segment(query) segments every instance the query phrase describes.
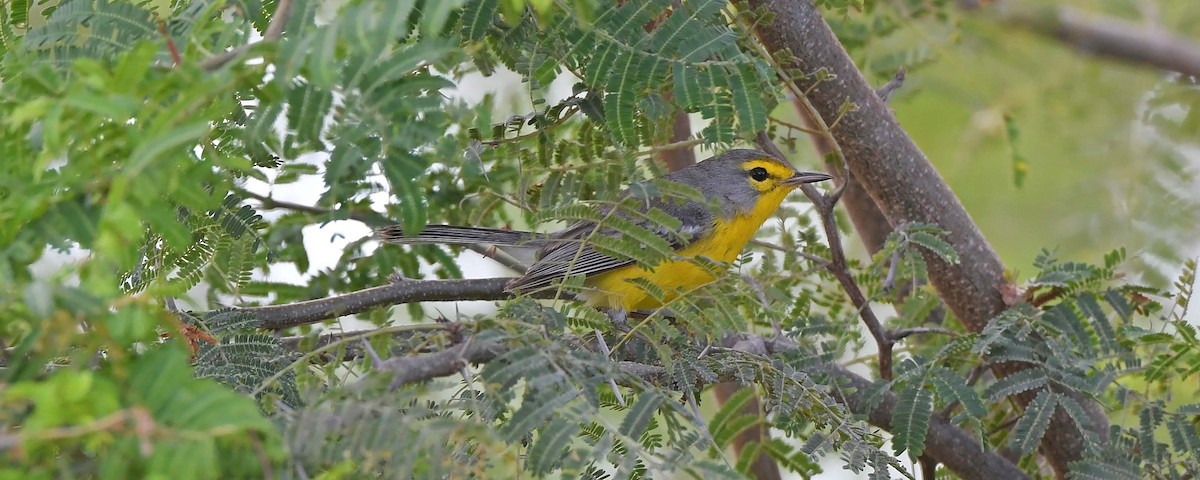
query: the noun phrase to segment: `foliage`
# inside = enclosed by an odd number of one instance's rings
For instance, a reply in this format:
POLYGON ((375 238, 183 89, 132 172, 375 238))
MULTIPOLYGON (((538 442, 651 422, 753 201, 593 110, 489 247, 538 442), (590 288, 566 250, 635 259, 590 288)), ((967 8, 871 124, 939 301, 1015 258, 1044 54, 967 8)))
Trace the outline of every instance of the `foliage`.
MULTIPOLYGON (((452 314, 408 303, 411 325, 381 307, 353 315, 366 331, 334 337, 341 324, 263 331, 261 308, 313 308, 323 300, 388 284, 391 278, 460 277, 466 255, 440 246, 379 247, 367 239, 348 239, 336 264, 318 269, 304 238, 323 225, 400 223, 409 232, 434 223, 547 228, 578 220, 593 220, 621 235, 593 240, 598 250, 650 266, 672 257, 674 219, 659 209, 637 210, 644 198, 701 199, 696 190, 653 179, 663 171, 645 158, 668 148, 726 148, 765 129, 790 146, 795 127, 778 114, 790 105, 777 77, 820 72, 780 71, 779 58, 765 57, 749 29, 767 19, 719 0, 620 2, 357 0, 347 2, 224 0, 137 3, 67 0, 54 5, 12 1, 0 11, 0 154, 0 400, 0 477, 336 478, 381 477, 745 477, 759 452, 806 479, 837 461, 856 475, 913 476, 904 458, 929 453, 930 425, 946 420, 975 436, 989 453, 1007 448, 1032 475, 1042 471, 1035 453, 1052 415, 1064 415, 1088 433, 1086 450, 1070 474, 1079 478, 1177 478, 1200 471, 1200 408, 1194 387, 1200 374, 1200 335, 1186 317, 1198 266, 1190 260, 1170 289, 1139 286, 1123 277, 1127 254, 1117 249, 1097 265, 1037 255, 1032 275, 1006 295, 1011 307, 980 332, 963 332, 926 282, 926 263, 962 261, 937 225, 899 225, 878 253, 849 267, 872 301, 896 301, 893 333, 941 321, 938 333, 898 339, 894 376, 860 392, 846 386, 825 367, 874 358, 859 327, 859 310, 825 267, 831 249, 804 205, 789 202, 764 228, 760 244, 730 266, 697 260, 720 280, 670 301, 665 310, 630 319, 636 335, 615 330, 606 316, 562 295, 548 303, 515 297, 486 315, 452 314), (470 75, 514 71, 526 85, 528 113, 510 116, 496 96, 470 102, 451 92, 471 88, 470 75), (396 384, 396 361, 474 348, 478 367, 453 357, 456 376, 396 384), (845 394, 897 399, 889 425, 872 426, 838 399, 845 394), (706 121, 695 142, 670 146, 674 117, 693 114, 706 121), (741 332, 773 338, 770 352, 727 347, 727 334, 741 332), (763 426, 785 437, 742 446, 739 456, 729 453, 739 434, 763 426), (745 387, 723 405, 710 401, 705 386, 731 381, 745 387), (309 203, 298 204, 261 193, 314 186, 309 203), (1094 432, 1089 400, 1099 401, 1114 422, 1107 432, 1094 432), (1024 371, 998 379, 982 372, 997 362, 1020 364, 1024 371), (300 285, 271 276, 292 267, 309 275, 300 285), (1024 412, 1015 411, 1005 399, 1022 393, 1033 399, 1024 412), (614 358, 592 351, 598 333, 613 346, 614 358), (260 39, 276 21, 285 26, 282 37, 260 39), (569 78, 569 95, 553 84, 569 78)), ((936 61, 918 46, 882 54, 871 45, 904 35, 911 21, 952 30, 947 2, 825 2, 834 30, 873 76, 936 61)), ((1012 169, 1036 181, 1036 156, 1018 119, 1004 122, 1012 169)), ((1195 101, 1190 79, 1170 79, 1153 107, 1195 101)), ((1165 134, 1186 132, 1196 119, 1156 116, 1147 108, 1147 122, 1165 134)), ((1155 258, 1176 259, 1170 249, 1187 231, 1166 229, 1155 258)), ((641 284, 652 297, 668 298, 660 286, 641 284)))

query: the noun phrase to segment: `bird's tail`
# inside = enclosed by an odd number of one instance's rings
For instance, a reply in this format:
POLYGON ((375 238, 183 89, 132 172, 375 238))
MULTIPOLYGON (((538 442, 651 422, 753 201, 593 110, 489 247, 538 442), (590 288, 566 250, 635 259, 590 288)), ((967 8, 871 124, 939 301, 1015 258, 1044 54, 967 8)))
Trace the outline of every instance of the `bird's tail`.
POLYGON ((406 236, 399 224, 375 229, 375 237, 384 242, 402 244, 451 244, 455 245, 482 244, 501 246, 527 247, 534 246, 539 242, 545 240, 545 235, 532 232, 491 228, 471 227, 447 225, 426 225, 420 233, 414 236, 406 236))

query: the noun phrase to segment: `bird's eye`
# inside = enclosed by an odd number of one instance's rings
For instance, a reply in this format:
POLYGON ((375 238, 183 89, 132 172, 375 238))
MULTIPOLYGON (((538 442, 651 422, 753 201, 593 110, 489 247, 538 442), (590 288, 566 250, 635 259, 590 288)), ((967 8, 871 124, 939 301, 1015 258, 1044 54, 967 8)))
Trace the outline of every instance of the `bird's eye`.
POLYGON ((765 181, 769 176, 769 174, 765 168, 761 167, 757 167, 749 170, 749 174, 752 179, 759 182, 765 181))

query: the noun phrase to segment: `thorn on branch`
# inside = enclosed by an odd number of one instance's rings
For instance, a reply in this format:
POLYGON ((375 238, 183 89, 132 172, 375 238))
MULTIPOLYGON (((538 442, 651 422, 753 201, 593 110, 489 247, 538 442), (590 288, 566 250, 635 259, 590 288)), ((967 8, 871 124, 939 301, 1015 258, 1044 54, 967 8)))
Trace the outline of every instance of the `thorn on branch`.
POLYGON ((360 340, 363 350, 367 353, 372 362, 372 366, 376 369, 381 369, 384 362, 367 340, 364 338, 360 340))
POLYGON ((902 65, 887 83, 876 90, 876 94, 884 103, 888 103, 892 94, 902 86, 906 78, 906 68, 902 65))

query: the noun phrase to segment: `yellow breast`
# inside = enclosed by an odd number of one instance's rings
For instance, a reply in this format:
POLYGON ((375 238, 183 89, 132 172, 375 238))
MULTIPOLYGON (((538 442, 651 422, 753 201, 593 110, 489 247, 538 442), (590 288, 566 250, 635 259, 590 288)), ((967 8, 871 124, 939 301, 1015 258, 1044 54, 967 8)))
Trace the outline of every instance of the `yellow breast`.
POLYGON ((727 263, 734 261, 761 226, 777 209, 790 189, 777 189, 763 194, 751 212, 728 219, 719 219, 709 235, 690 244, 677 252, 682 259, 664 262, 650 269, 643 268, 635 264, 600 274, 585 281, 590 290, 580 296, 589 304, 596 307, 621 308, 627 311, 654 309, 661 307, 662 303, 642 290, 636 283, 630 283, 629 279, 642 278, 663 289, 666 294, 664 301, 668 302, 715 280, 713 274, 689 260, 698 257, 706 257, 712 260, 727 263))

